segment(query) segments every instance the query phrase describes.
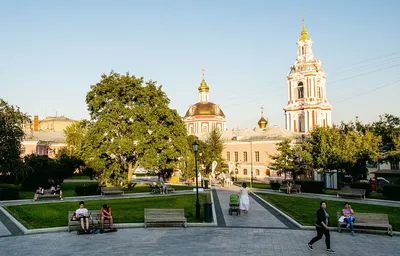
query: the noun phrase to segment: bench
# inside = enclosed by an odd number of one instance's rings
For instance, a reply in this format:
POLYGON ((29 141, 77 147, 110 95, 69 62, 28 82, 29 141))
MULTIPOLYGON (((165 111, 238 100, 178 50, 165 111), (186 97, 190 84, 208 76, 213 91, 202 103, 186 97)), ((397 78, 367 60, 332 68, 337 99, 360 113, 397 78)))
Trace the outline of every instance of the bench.
MULTIPOLYGON (((295 184, 295 186, 294 184, 290 190, 292 192, 302 193, 301 192, 301 185, 299 185, 295 184)), ((282 184, 279 188, 279 192, 284 191, 286 194, 287 190, 287 186, 286 184, 282 184)))
POLYGON ((124 194, 124 192, 122 188, 114 187, 101 187, 101 195, 114 194, 124 194))
POLYGON ((148 224, 160 223, 164 224, 169 223, 182 223, 184 228, 186 228, 187 224, 187 220, 184 214, 184 209, 144 209, 144 224, 145 228, 146 228, 148 224))
MULTIPOLYGON (((72 217, 75 212, 76 211, 68 211, 68 232, 70 232, 74 229, 75 230, 80 230, 81 228, 80 221, 78 220, 72 220, 72 217)), ((93 230, 94 232, 94 229, 95 225, 93 216, 96 216, 96 214, 100 214, 100 210, 88 210, 90 218, 89 221, 89 228, 93 230)))
MULTIPOLYGON (((377 228, 386 228, 389 236, 393 235, 392 227, 389 223, 388 215, 386 214, 363 213, 355 213, 354 215, 355 221, 353 224, 354 227, 377 228)), ((339 219, 342 215, 341 211, 337 213, 338 223, 338 231, 341 232, 343 226, 347 226, 345 222, 339 222, 339 219)))
POLYGON ((365 189, 347 188, 342 188, 342 189, 337 191, 337 197, 342 196, 361 196, 362 199, 365 199, 365 194, 366 190, 365 189))
POLYGON ((51 190, 49 189, 45 190, 44 191, 44 195, 35 193, 34 196, 33 201, 36 201, 40 199, 38 198, 43 198, 56 197, 60 198, 61 201, 62 199, 62 197, 60 197, 60 194, 51 194, 51 190))

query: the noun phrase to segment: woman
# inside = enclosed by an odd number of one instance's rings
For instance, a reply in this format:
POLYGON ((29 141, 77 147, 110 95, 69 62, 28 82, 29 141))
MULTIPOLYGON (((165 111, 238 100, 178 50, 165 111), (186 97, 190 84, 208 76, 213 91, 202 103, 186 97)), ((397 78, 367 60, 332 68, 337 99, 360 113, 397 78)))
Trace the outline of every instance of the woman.
POLYGON ((327 250, 327 253, 336 253, 330 247, 330 236, 328 224, 329 222, 329 215, 326 210, 327 205, 325 201, 321 201, 320 203, 320 207, 317 211, 317 219, 316 224, 317 236, 312 239, 307 245, 310 250, 314 250, 312 245, 317 241, 321 239, 324 234, 325 236, 325 241, 327 250))
POLYGON ((238 194, 240 197, 240 204, 239 208, 246 213, 248 213, 249 207, 249 200, 247 184, 244 182, 240 191, 238 194))
POLYGON ((290 194, 291 192, 291 190, 293 186, 291 182, 289 180, 287 183, 287 194, 290 194))
POLYGON ((344 220, 347 225, 347 228, 349 228, 351 232, 352 235, 354 235, 354 229, 353 224, 355 221, 353 208, 352 210, 350 204, 346 202, 345 204, 344 202, 344 209, 342 211, 342 215, 345 217, 344 220))

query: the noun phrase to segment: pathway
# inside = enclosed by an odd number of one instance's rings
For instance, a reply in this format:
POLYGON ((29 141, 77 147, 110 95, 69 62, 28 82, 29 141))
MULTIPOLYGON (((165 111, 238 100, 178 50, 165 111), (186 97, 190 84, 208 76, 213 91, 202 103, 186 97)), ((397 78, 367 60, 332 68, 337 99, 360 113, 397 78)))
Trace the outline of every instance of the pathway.
MULTIPOLYGON (((305 244, 315 235, 314 231, 282 229, 232 228, 211 228, 147 228, 122 229, 114 233, 79 236, 74 233, 63 232, 7 237, 0 237, 1 254, 10 256, 17 255, 47 256, 52 255, 149 255, 158 256, 181 255, 202 256, 209 255, 217 256, 240 255, 282 255, 286 256, 305 255, 326 255, 323 241, 317 242, 314 246, 314 251, 310 253, 305 244)), ((366 234, 358 234, 354 237, 347 234, 331 232, 332 248, 337 251, 337 255, 355 255, 360 256, 369 255, 374 256, 397 255, 400 250, 400 237, 394 237, 366 234)))
POLYGON ((400 201, 381 200, 377 199, 372 199, 366 198, 368 199, 363 200, 360 198, 341 198, 343 197, 337 198, 336 196, 332 195, 321 194, 303 193, 295 193, 287 194, 282 192, 278 192, 271 189, 249 189, 253 192, 258 192, 272 194, 291 196, 296 197, 315 198, 335 201, 339 201, 353 203, 357 203, 375 205, 389 206, 396 207, 400 207, 400 201))
POLYGON ((229 215, 229 198, 231 194, 239 192, 239 188, 233 186, 229 188, 218 188, 215 190, 217 195, 220 206, 220 211, 217 206, 216 214, 224 217, 225 226, 230 227, 254 227, 261 228, 259 227, 268 228, 288 228, 288 225, 283 222, 282 219, 279 219, 280 216, 269 211, 263 206, 261 205, 250 196, 250 208, 248 213, 243 213, 238 216, 234 213, 233 215, 229 215))

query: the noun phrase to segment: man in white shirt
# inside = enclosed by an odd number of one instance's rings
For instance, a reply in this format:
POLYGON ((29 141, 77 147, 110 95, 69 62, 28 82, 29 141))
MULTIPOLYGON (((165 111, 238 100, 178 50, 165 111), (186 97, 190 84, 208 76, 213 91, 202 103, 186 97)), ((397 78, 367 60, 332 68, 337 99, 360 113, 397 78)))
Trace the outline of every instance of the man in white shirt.
POLYGON ((81 229, 86 232, 88 232, 89 228, 89 218, 88 211, 85 207, 84 209, 84 203, 82 200, 79 204, 80 208, 75 211, 76 218, 80 221, 81 225, 81 229), (85 222, 86 224, 86 229, 85 226, 85 222))

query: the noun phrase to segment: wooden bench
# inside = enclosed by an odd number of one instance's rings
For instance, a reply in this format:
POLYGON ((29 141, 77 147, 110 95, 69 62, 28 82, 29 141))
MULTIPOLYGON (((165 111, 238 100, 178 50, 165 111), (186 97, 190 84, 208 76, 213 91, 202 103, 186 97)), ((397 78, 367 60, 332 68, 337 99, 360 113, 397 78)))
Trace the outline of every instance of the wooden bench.
MULTIPOLYGON (((352 226, 359 228, 359 227, 364 228, 386 228, 388 233, 388 235, 392 236, 393 234, 392 227, 389 223, 388 215, 386 214, 363 213, 362 213, 355 213, 354 215, 355 221, 352 226)), ((338 223, 338 231, 341 232, 343 226, 347 226, 345 222, 339 222, 339 219, 342 215, 341 211, 337 213, 338 223)))
POLYGON ((366 191, 365 189, 347 188, 342 188, 342 189, 337 191, 337 197, 342 196, 361 196, 362 199, 365 199, 365 195, 366 191))
MULTIPOLYGON (((290 191, 293 192, 301 193, 301 185, 294 184, 296 185, 293 185, 290 191)), ((287 185, 283 184, 285 185, 282 185, 280 186, 278 191, 280 192, 283 191, 286 193, 287 193, 287 185)))
POLYGON ((145 228, 146 228, 148 224, 153 223, 151 224, 158 223, 166 224, 169 223, 182 223, 185 228, 186 228, 187 224, 187 220, 184 214, 184 209, 144 209, 144 224, 145 228))
MULTIPOLYGON (((72 217, 75 212, 76 211, 68 211, 68 232, 70 232, 74 229, 75 230, 80 230, 81 228, 80 221, 78 220, 72 220, 72 217)), ((89 228, 93 230, 94 231, 95 224, 93 216, 95 216, 98 214, 100 214, 100 210, 88 210, 90 218, 89 221, 89 228)))
POLYGON ((43 198, 56 197, 60 198, 61 201, 64 198, 60 197, 60 194, 51 194, 51 190, 49 189, 45 190, 44 191, 44 195, 35 193, 34 196, 33 201, 36 201, 40 199, 38 198, 43 198))
POLYGON ((101 195, 114 194, 124 194, 124 192, 122 188, 114 187, 101 187, 101 195))

